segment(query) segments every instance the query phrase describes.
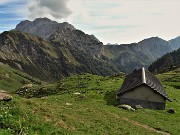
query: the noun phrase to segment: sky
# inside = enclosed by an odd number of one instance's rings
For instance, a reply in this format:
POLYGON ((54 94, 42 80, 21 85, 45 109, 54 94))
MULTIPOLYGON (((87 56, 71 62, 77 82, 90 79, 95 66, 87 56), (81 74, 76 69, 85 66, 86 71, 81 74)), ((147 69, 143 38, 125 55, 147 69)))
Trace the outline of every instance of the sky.
POLYGON ((121 44, 138 42, 146 38, 155 37, 157 36, 166 40, 172 39, 180 35, 180 0, 0 0, 0 32, 7 31, 15 28, 16 25, 21 21, 25 20, 29 20, 33 21, 35 18, 44 17, 50 18, 52 20, 57 21, 61 23, 65 21, 70 23, 76 27, 76 28, 81 30, 88 34, 92 34, 96 36, 99 40, 105 44, 109 43, 116 44, 114 43, 121 44))

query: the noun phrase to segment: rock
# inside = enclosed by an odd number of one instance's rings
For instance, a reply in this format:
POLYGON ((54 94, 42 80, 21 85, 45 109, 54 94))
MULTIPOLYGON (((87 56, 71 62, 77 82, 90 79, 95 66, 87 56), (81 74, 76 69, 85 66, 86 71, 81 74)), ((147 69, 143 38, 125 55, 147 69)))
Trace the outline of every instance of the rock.
POLYGON ((167 110, 168 113, 175 114, 175 110, 172 108, 171 108, 167 110))
POLYGON ((33 84, 28 84, 21 87, 23 89, 27 89, 33 87, 33 84))
POLYGON ((69 103, 66 103, 66 105, 71 106, 73 104, 69 103))
POLYGON ((0 90, 0 101, 7 101, 7 102, 12 100, 12 96, 9 95, 9 93, 8 95, 6 91, 0 90))
POLYGON ((77 92, 75 93, 73 94, 75 95, 80 95, 82 93, 77 92))
POLYGON ((144 108, 140 105, 136 105, 134 106, 136 110, 138 109, 142 109, 144 108))
POLYGON ((118 108, 121 108, 127 110, 135 111, 136 110, 129 105, 119 105, 118 108))

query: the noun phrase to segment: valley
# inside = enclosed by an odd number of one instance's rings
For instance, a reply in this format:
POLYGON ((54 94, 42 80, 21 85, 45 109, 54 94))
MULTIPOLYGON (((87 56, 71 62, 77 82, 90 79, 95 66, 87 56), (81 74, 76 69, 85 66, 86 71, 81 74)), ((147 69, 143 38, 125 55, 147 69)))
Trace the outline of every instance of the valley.
POLYGON ((136 43, 126 44, 111 44, 105 45, 94 36, 85 33, 67 22, 59 23, 46 18, 38 18, 33 21, 26 20, 19 23, 14 30, 5 31, 0 34, 0 91, 8 94, 13 97, 10 102, 0 101, 0 134, 4 135, 19 134, 41 135, 52 134, 76 135, 93 134, 105 134, 110 135, 123 134, 151 134, 178 135, 180 132, 180 91, 180 63, 179 59, 180 37, 167 41, 158 37, 154 37, 148 38, 136 43), (144 67, 153 73, 159 78, 163 85, 172 102, 166 102, 166 109, 162 110, 138 109, 134 111, 122 109, 118 107, 119 104, 116 98, 116 94, 119 90, 125 78, 125 76, 133 71, 144 67), (168 113, 168 109, 175 109, 174 114, 168 113))

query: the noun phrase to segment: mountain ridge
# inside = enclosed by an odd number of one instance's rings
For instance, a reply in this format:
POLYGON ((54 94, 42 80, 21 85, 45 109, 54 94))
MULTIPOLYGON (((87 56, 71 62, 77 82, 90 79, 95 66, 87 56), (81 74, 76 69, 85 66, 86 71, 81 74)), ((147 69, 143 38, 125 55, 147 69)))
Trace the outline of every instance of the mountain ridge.
MULTIPOLYGON (((102 75, 107 75, 118 74, 119 72, 123 72, 128 73, 136 69, 143 67, 149 67, 150 64, 165 54, 173 51, 171 44, 175 43, 173 42, 166 41, 158 37, 152 37, 141 41, 137 43, 126 44, 118 45, 105 45, 101 42, 93 35, 89 35, 78 29, 66 22, 62 23, 55 22, 47 18, 38 18, 33 21, 26 20, 19 23, 14 30, 7 32, 1 33, 0 38, 0 61, 10 65, 15 68, 23 71, 27 73, 38 78, 50 80, 58 79, 64 76, 68 76, 72 74, 88 73, 102 75)), ((176 45, 176 48, 178 44, 178 40, 176 40, 176 45)))
POLYGON ((123 72, 132 72, 135 68, 138 69, 142 67, 144 67, 148 68, 148 67, 151 63, 159 58, 165 54, 174 50, 169 46, 168 42, 164 40, 157 37, 150 37, 152 38, 145 39, 137 43, 126 44, 118 45, 105 45, 106 56, 114 61, 115 63, 118 67, 118 69, 124 69, 123 72))

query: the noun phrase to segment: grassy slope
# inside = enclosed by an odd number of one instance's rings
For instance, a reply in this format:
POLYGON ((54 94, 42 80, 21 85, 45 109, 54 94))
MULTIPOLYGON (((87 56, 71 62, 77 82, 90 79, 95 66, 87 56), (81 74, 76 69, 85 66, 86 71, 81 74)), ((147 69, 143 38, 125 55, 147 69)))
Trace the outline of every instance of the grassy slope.
POLYGON ((0 90, 5 90, 10 92, 15 90, 23 86, 24 85, 31 83, 41 84, 40 83, 42 82, 39 80, 35 79, 32 77, 24 73, 13 69, 8 66, 4 65, 5 64, 0 63, 0 90))
MULTIPOLYGON (((171 103, 167 101, 167 108, 175 108, 177 114, 169 114, 165 111, 159 111, 144 109, 133 112, 117 108, 117 103, 115 99, 115 93, 119 88, 123 81, 123 76, 109 77, 104 77, 85 74, 87 75, 76 75, 65 79, 58 84, 52 84, 55 88, 59 90, 59 94, 53 95, 47 97, 26 99, 18 96, 19 95, 14 95, 14 100, 8 103, 0 103, 1 110, 0 117, 1 122, 0 125, 0 134, 13 134, 17 133, 36 134, 106 134, 154 134, 160 134, 152 130, 148 127, 152 127, 158 130, 165 131, 174 134, 180 133, 180 99, 179 101, 180 93, 176 86, 180 86, 178 81, 180 74, 179 72, 171 72, 173 73, 163 74, 158 76, 163 82, 170 97, 174 101, 171 103), (74 92, 80 92, 80 95, 75 95, 74 92), (170 76, 174 77, 171 79, 164 79, 170 76)), ((24 92, 25 96, 29 93, 24 92)))

